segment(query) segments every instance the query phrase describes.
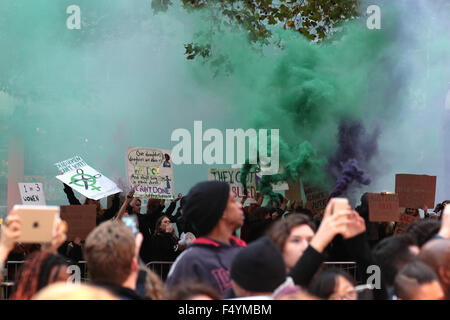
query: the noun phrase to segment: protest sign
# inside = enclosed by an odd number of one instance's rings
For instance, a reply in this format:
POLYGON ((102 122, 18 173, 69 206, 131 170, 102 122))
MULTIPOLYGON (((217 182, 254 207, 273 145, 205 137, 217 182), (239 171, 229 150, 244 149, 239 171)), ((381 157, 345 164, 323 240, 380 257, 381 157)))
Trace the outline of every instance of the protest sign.
POLYGON ((96 205, 69 205, 65 206, 60 206, 60 218, 68 223, 67 241, 73 241, 78 236, 81 240, 85 240, 87 236, 96 226, 96 205))
POLYGON ((302 201, 301 189, 299 180, 295 181, 297 182, 289 181, 288 182, 288 190, 285 191, 285 198, 291 201, 302 201))
POLYGON ((329 194, 328 191, 324 190, 320 188, 304 185, 304 191, 306 198, 306 203, 305 208, 311 211, 314 215, 317 214, 322 215, 328 203, 329 194))
POLYGON ((171 154, 170 150, 129 147, 126 156, 127 177, 131 187, 135 192, 134 196, 139 197, 159 199, 174 199, 174 193, 173 166, 171 159, 171 154))
POLYGON ((280 181, 276 183, 272 183, 272 191, 285 191, 289 189, 289 186, 287 182, 285 181, 280 181))
POLYGON ((400 220, 399 203, 399 198, 397 194, 375 193, 369 193, 368 195, 369 217, 369 221, 374 222, 385 222, 398 221, 400 220))
POLYGON ((45 197, 42 183, 18 183, 18 185, 22 201, 22 204, 27 205, 46 205, 45 197))
POLYGON ((112 181, 88 165, 79 157, 74 157, 73 159, 77 158, 77 160, 81 159, 81 161, 75 162, 71 162, 70 159, 59 163, 55 164, 61 172, 56 178, 84 196, 91 199, 98 200, 113 194, 122 192, 122 190, 112 181), (66 163, 63 166, 62 163, 66 163))
POLYGON ((395 181, 395 193, 399 195, 399 206, 407 208, 423 208, 426 206, 433 209, 435 201, 436 181, 436 176, 405 174, 396 174, 395 181))
MULTIPOLYGON (((244 187, 240 180, 241 168, 214 168, 212 169, 208 169, 208 180, 213 181, 221 181, 229 183, 231 191, 235 194, 238 199, 242 199, 244 195, 244 187)), ((247 188, 247 195, 249 199, 256 199, 256 171, 250 171, 247 176, 246 186, 247 188)))
POLYGON ((59 201, 60 197, 61 188, 62 188, 61 182, 56 179, 54 179, 54 175, 49 176, 45 175, 25 175, 23 178, 23 183, 32 183, 35 181, 40 181, 44 187, 45 184, 45 200, 48 201, 59 201))
POLYGON ((407 229, 409 225, 419 219, 421 218, 417 209, 409 208, 405 208, 407 209, 401 210, 404 212, 400 212, 399 221, 396 225, 395 229, 394 230, 394 235, 402 233, 407 229))
MULTIPOLYGON (((272 189, 272 191, 285 191, 289 189, 289 185, 288 185, 287 181, 280 181, 276 183, 271 183, 272 189)), ((260 180, 262 175, 260 171, 257 171, 261 169, 257 169, 256 172, 256 186, 258 186, 259 180, 260 180)))
POLYGON ((62 174, 75 171, 77 169, 87 165, 87 164, 81 157, 77 156, 74 157, 60 162, 55 163, 55 164, 60 172, 62 174))

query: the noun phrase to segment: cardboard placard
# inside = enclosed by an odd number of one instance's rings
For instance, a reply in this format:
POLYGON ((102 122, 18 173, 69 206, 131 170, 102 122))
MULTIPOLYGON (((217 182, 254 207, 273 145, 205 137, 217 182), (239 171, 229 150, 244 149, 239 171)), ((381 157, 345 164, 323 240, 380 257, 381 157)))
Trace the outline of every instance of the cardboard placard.
POLYGON ((73 241, 77 237, 81 238, 81 240, 85 240, 87 236, 96 226, 96 205, 69 205, 65 206, 60 206, 60 218, 68 223, 67 241, 73 241))
POLYGON ((399 234, 405 232, 409 225, 414 222, 420 219, 420 216, 417 210, 415 209, 406 208, 403 213, 402 211, 400 214, 400 218, 398 223, 397 223, 394 231, 394 235, 399 234))
POLYGON ((434 208, 436 187, 436 176, 409 174, 396 174, 395 181, 395 193, 399 195, 399 206, 406 208, 424 208, 425 204, 429 208, 434 208))
POLYGON ((289 189, 285 191, 285 198, 286 198, 291 201, 302 201, 301 189, 299 180, 295 181, 297 182, 289 181, 288 180, 288 185, 289 189))
MULTIPOLYGON (((208 169, 208 180, 213 181, 221 181, 226 182, 230 184, 231 191, 233 191, 237 198, 241 200, 244 195, 244 187, 240 180, 241 168, 214 168, 212 169, 208 169)), ((257 186, 256 182, 257 174, 255 170, 253 170, 248 173, 247 178, 247 195, 248 199, 256 199, 256 186, 257 186)))
POLYGON ((174 199, 174 187, 173 164, 171 158, 171 150, 145 148, 129 147, 126 156, 126 160, 127 176, 129 184, 135 192, 134 197, 140 197, 158 199, 174 199))
POLYGON ((383 222, 400 221, 399 200, 399 196, 396 194, 389 194, 369 193, 368 195, 369 217, 369 221, 374 222, 383 222))
POLYGON ((323 214, 324 211, 328 203, 329 194, 328 191, 327 191, 317 188, 310 186, 304 185, 304 190, 306 198, 306 203, 305 208, 311 211, 314 215, 319 214, 319 215, 323 214))

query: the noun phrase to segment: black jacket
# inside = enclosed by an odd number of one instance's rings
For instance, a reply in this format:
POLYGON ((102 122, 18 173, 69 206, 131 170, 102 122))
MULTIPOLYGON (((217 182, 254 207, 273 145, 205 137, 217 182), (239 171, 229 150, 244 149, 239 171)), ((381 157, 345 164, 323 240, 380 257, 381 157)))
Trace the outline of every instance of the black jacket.
POLYGON ((135 290, 107 283, 97 282, 92 282, 92 285, 100 287, 105 289, 121 300, 147 300, 146 298, 138 294, 135 290))
POLYGON ((152 236, 151 245, 151 261, 173 261, 177 258, 181 251, 179 249, 178 243, 177 239, 173 237, 170 233, 159 233, 152 236))

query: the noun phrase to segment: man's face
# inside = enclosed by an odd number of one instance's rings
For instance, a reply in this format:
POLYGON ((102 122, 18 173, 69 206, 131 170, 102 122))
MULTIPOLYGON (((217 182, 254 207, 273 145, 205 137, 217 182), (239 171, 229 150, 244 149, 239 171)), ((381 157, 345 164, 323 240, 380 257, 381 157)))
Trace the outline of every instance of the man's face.
POLYGON ((236 229, 242 226, 244 222, 244 214, 242 208, 242 204, 238 201, 236 199, 234 193, 230 190, 227 205, 223 214, 222 219, 224 219, 224 221, 235 229, 236 229))

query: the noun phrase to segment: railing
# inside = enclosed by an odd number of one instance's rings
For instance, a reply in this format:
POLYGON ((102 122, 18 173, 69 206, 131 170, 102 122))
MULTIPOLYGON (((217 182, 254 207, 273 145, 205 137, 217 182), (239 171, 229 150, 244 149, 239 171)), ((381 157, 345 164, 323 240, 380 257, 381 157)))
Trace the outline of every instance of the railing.
POLYGON ((173 263, 173 261, 152 261, 148 263, 145 266, 154 272, 164 281, 165 281, 170 268, 173 263))
MULTIPOLYGON (((20 269, 23 265, 25 261, 8 261, 5 265, 4 281, 0 284, 1 289, 0 294, 0 300, 4 300, 8 299, 11 294, 14 284, 17 275, 19 275, 20 269)), ((67 260, 68 263, 73 265, 77 265, 80 269, 81 282, 89 282, 89 277, 87 267, 87 261, 79 261, 78 263, 74 264, 69 260, 67 260)))

